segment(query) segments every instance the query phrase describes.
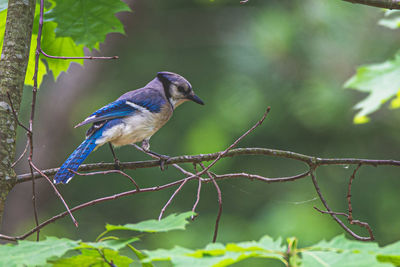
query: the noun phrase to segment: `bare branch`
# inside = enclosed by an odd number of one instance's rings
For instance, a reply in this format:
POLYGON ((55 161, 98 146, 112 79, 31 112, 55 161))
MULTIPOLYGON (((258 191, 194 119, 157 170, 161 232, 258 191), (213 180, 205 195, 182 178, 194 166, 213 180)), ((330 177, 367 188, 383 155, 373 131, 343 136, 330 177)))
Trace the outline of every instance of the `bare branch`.
MULTIPOLYGON (((364 237, 360 236, 355 233, 350 229, 337 217, 336 213, 331 210, 321 192, 314 173, 315 169, 311 169, 310 176, 311 174, 312 181, 316 190, 317 193, 321 201, 325 207, 327 211, 326 213, 330 214, 335 221, 347 232, 356 239, 362 241, 370 241, 374 240, 374 236, 372 235, 372 231, 369 231, 370 236, 368 237, 364 237)), ((339 214, 342 215, 347 216, 341 213, 339 214)))
POLYGON ((18 163, 24 156, 27 152, 29 145, 29 141, 27 141, 25 147, 24 151, 23 151, 16 161, 11 165, 12 168, 15 167, 16 163, 17 165, 18 163))
POLYGON ((109 56, 103 57, 91 56, 77 57, 73 57, 57 56, 53 56, 46 53, 41 49, 40 48, 40 53, 46 57, 54 59, 70 60, 71 59, 82 59, 95 60, 99 59, 102 60, 119 59, 119 57, 117 56, 109 56))
POLYGON ((101 171, 97 172, 81 173, 75 171, 70 169, 68 169, 68 170, 76 175, 83 176, 89 176, 101 174, 105 175, 108 174, 113 173, 117 173, 122 175, 128 178, 135 186, 138 191, 140 191, 140 189, 138 185, 132 177, 124 172, 120 170, 115 170, 101 171))
POLYGON ((358 164, 358 165, 353 172, 349 180, 348 189, 347 199, 348 203, 348 218, 349 222, 353 221, 352 212, 351 196, 351 192, 352 182, 354 179, 357 172, 361 166, 361 164, 358 164))
MULTIPOLYGON (((212 242, 215 243, 217 238, 218 231, 220 219, 222 214, 222 194, 220 188, 212 175, 209 171, 206 171, 206 172, 210 179, 213 183, 217 191, 218 201, 219 207, 215 225, 214 233, 212 242)), ((199 163, 203 170, 206 170, 206 168, 203 163, 199 163)))
POLYGON ((185 179, 184 179, 182 183, 180 185, 174 192, 162 209, 159 215, 158 220, 161 220, 164 213, 166 209, 170 204, 178 192, 182 189, 184 185, 188 180, 187 178, 185 179))
POLYGON ((31 162, 30 163, 31 167, 32 167, 37 171, 42 174, 45 179, 46 177, 46 179, 52 187, 57 196, 58 196, 64 205, 71 218, 74 223, 76 227, 78 227, 78 223, 72 214, 67 204, 60 193, 59 192, 55 185, 53 183, 50 178, 49 178, 44 174, 31 162))
POLYGON ((14 118, 18 125, 28 132, 30 132, 30 130, 24 125, 19 121, 18 116, 13 104, 10 93, 8 92, 7 91, 7 95, 10 105, 14 118))
POLYGON ((389 9, 400 9, 400 0, 342 0, 348 2, 355 4, 360 4, 365 5, 382 8, 389 9))
MULTIPOLYGON (((193 212, 197 211, 196 210, 196 208, 200 200, 200 197, 202 185, 202 181, 200 177, 198 177, 198 186, 196 200, 193 206, 192 211, 193 212)), ((196 215, 192 215, 191 218, 192 221, 198 216, 196 215)))
MULTIPOLYGON (((357 165, 359 164, 371 166, 396 166, 400 167, 400 161, 396 160, 380 160, 368 159, 346 158, 320 158, 306 155, 294 152, 274 149, 262 148, 240 148, 236 149, 232 149, 220 157, 222 158, 249 155, 261 155, 291 159, 299 161, 316 166, 316 167, 324 165, 357 165)), ((169 165, 176 163, 196 163, 214 160, 223 152, 216 152, 216 153, 193 155, 187 155, 172 157, 164 164, 169 165)), ((129 169, 148 168, 159 167, 159 160, 149 160, 147 161, 121 162, 121 167, 124 169, 129 169)), ((79 171, 110 170, 115 169, 115 163, 94 163, 92 164, 84 164, 80 166, 79 171)), ((31 174, 22 174, 18 176, 17 184, 18 183, 29 181, 31 178, 31 174)), ((60 168, 54 168, 41 171, 51 178, 60 168)), ((34 178, 42 178, 42 176, 38 173, 34 173, 34 178)))

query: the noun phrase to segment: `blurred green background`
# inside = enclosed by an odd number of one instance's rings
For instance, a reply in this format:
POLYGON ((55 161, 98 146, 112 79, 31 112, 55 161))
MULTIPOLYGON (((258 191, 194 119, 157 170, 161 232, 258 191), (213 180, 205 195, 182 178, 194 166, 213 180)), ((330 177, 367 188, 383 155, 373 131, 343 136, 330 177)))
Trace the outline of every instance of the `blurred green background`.
MULTIPOLYGON (((206 102, 205 106, 187 103, 179 107, 170 121, 151 140, 152 149, 162 154, 177 155, 215 152, 225 148, 259 119, 268 105, 272 108, 264 124, 239 144, 240 147, 263 147, 281 149, 322 157, 353 157, 383 159, 399 159, 400 131, 399 110, 389 111, 386 107, 373 115, 370 123, 356 126, 352 122, 355 112, 351 107, 365 95, 351 90, 344 90, 342 86, 360 64, 379 62, 391 57, 397 50, 400 39, 398 33, 376 25, 383 10, 334 0, 272 1, 252 0, 241 6, 238 1, 178 0, 138 0, 129 3, 134 13, 118 14, 126 28, 126 36, 112 33, 101 47, 100 55, 119 55, 119 60, 85 62, 85 66, 71 65, 68 74, 63 74, 55 84, 47 76, 39 94, 35 141, 35 161, 40 168, 58 167, 82 140, 86 129, 72 127, 94 111, 115 99, 126 91, 142 87, 161 69, 180 73, 191 82, 196 92, 206 102)), ((222 191, 223 209, 218 241, 231 242, 257 239, 266 234, 275 237, 297 236, 302 247, 344 232, 329 216, 320 214, 312 208, 322 206, 308 177, 295 183, 267 184, 245 180, 227 180, 219 182, 222 191)), ((369 222, 379 243, 383 245, 400 239, 400 216, 398 210, 400 181, 398 167, 362 167, 353 184, 353 206, 355 218, 369 222)), ((42 235, 66 236, 74 239, 93 240, 103 230, 106 223, 123 224, 157 217, 161 209, 176 188, 159 192, 140 194, 93 206, 76 212, 79 228, 75 228, 68 216, 41 230, 42 235)), ((198 208, 199 217, 184 231, 149 236, 137 247, 149 249, 177 245, 193 248, 200 247, 211 241, 218 208, 215 188, 210 184, 204 186, 198 208)), ((116 175, 76 177, 67 185, 59 187, 67 203, 72 207, 92 199, 132 189, 132 185, 126 178, 116 175)), ((305 170, 302 164, 284 159, 250 156, 222 160, 213 170, 218 173, 247 172, 272 177, 293 175, 305 170)), ((7 234, 23 233, 33 226, 30 182, 16 186, 8 198, 3 230, 7 234)), ((353 170, 352 166, 320 167, 317 173, 322 191, 332 208, 337 211, 347 211, 347 182, 353 170)), ((180 174, 171 167, 163 173, 157 168, 128 171, 142 187, 158 185, 181 178, 180 174)), ((45 181, 40 181, 38 190, 39 216, 41 222, 65 209, 45 181)), ((197 182, 186 184, 166 213, 189 211, 196 198, 197 182)), ((123 147, 116 152, 122 162, 149 159, 131 147, 123 147)), ((109 148, 105 146, 89 156, 86 162, 113 161, 109 148)), ((24 94, 22 113, 28 116, 31 95, 28 87, 24 94)), ((19 151, 23 150, 25 139, 22 130, 19 136, 19 151)), ((19 165, 19 174, 28 171, 24 163, 19 165)), ((356 232, 366 235, 365 230, 352 226, 356 232)))

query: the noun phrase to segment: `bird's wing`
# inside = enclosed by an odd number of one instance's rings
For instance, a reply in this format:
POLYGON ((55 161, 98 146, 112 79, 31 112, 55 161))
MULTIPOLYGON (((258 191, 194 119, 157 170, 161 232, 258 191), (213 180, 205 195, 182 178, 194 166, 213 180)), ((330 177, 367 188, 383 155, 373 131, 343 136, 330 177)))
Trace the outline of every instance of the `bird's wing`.
POLYGON ((131 115, 135 113, 135 112, 139 109, 129 104, 128 105, 126 100, 118 100, 116 101, 111 103, 103 107, 92 114, 83 121, 74 127, 79 127, 87 124, 92 123, 123 117, 131 115))
POLYGON ((159 101, 155 101, 151 99, 121 99, 113 102, 109 104, 98 110, 92 114, 83 121, 74 127, 79 127, 90 123, 94 123, 122 117, 130 116, 137 112, 160 112, 160 105, 159 101))

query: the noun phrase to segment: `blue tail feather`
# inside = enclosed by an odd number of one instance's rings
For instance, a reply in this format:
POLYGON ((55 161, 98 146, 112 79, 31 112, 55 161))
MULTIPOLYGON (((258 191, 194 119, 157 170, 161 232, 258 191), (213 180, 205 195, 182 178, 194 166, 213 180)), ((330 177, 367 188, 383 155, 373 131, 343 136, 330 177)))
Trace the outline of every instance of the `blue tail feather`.
POLYGON ((97 145, 95 143, 99 135, 95 134, 90 136, 81 143, 78 147, 68 158, 63 164, 55 175, 53 180, 55 184, 59 183, 63 183, 65 184, 69 182, 75 174, 69 170, 77 171, 79 167, 87 157, 95 148, 97 145))

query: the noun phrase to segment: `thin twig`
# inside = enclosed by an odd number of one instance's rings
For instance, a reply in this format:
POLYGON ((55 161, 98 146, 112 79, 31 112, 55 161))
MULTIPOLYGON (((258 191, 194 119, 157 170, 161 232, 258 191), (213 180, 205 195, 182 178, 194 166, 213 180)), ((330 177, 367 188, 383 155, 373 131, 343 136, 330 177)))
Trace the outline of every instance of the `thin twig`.
POLYGON ((363 164, 359 163, 353 172, 349 180, 348 189, 347 197, 348 205, 348 219, 350 223, 351 225, 353 220, 352 212, 351 195, 352 181, 353 181, 357 172, 361 166, 363 164))
MULTIPOLYGON (((193 177, 189 177, 182 179, 169 183, 162 185, 146 188, 141 188, 139 192, 137 189, 123 192, 109 196, 103 197, 83 203, 70 209, 72 213, 78 210, 100 203, 113 200, 118 199, 122 197, 139 193, 154 192, 166 189, 174 186, 179 185, 186 179, 189 181, 199 178, 194 176, 193 177)), ((13 241, 18 240, 22 240, 26 238, 34 233, 38 231, 47 225, 56 221, 68 215, 68 211, 65 211, 48 219, 29 231, 22 235, 13 237, 2 235, 0 235, 0 239, 3 239, 13 241)), ((202 183, 208 183, 213 181, 210 179, 202 179, 202 183)), ((220 177, 215 177, 216 180, 221 179, 228 179, 221 174, 220 177)), ((269 179, 272 179, 269 181, 259 180, 268 183, 274 182, 274 177, 269 179)), ((303 177, 311 174, 308 173, 302 173, 303 177)), ((276 180, 275 182, 281 182, 280 180, 276 180)), ((247 178, 246 176, 242 178, 247 178)))
POLYGON ((319 212, 325 214, 332 214, 340 216, 345 216, 347 219, 349 216, 349 215, 343 212, 342 212, 326 211, 322 210, 317 207, 314 206, 313 208, 315 209, 319 212))
POLYGON ((72 214, 67 204, 62 196, 58 190, 49 177, 42 173, 39 168, 37 168, 31 161, 31 166, 37 171, 42 174, 44 178, 46 178, 49 183, 52 187, 57 196, 58 196, 64 205, 71 218, 74 223, 76 227, 78 227, 78 223, 72 214))
MULTIPOLYGON (((187 178, 176 181, 160 186, 156 186, 147 188, 143 188, 139 191, 135 189, 136 190, 131 190, 109 196, 96 199, 89 201, 74 207, 70 209, 71 213, 81 209, 100 203, 117 199, 125 196, 132 195, 137 193, 152 192, 159 191, 168 188, 172 187, 181 183, 186 179, 190 180, 187 178)), ((3 239, 13 241, 18 240, 22 240, 26 238, 34 233, 38 231, 47 225, 54 222, 59 219, 64 217, 69 214, 67 211, 65 211, 43 222, 36 227, 30 230, 26 233, 22 235, 14 237, 5 236, 0 235, 0 239, 3 239)))
POLYGON ((244 138, 262 124, 269 112, 271 108, 269 107, 267 107, 267 108, 261 119, 252 127, 241 136, 234 142, 224 151, 220 153, 214 161, 210 163, 207 167, 197 174, 197 175, 201 175, 208 171, 213 165, 214 165, 225 155, 233 148, 244 138))
POLYGON ((177 164, 172 164, 172 166, 179 170, 181 172, 188 177, 192 176, 196 176, 196 175, 186 170, 177 164))
POLYGON ((101 249, 97 249, 98 252, 106 263, 111 267, 116 267, 116 265, 111 261, 113 260, 109 261, 107 260, 104 254, 101 249))
POLYGON ((46 53, 41 49, 40 48, 40 53, 46 57, 54 59, 70 60, 71 59, 80 59, 97 60, 97 59, 104 60, 115 59, 119 59, 119 57, 117 56, 110 56, 102 57, 92 56, 74 57, 57 56, 53 56, 46 53))
MULTIPOLYGON (((38 226, 38 219, 36 201, 35 185, 35 181, 33 169, 33 147, 34 149, 33 142, 33 124, 35 112, 36 100, 38 84, 38 76, 39 60, 41 45, 42 30, 43 26, 44 1, 40 0, 40 12, 38 32, 37 39, 37 45, 35 53, 35 66, 33 78, 32 99, 31 106, 31 110, 29 122, 29 130, 27 133, 29 144, 30 150, 29 154, 28 161, 30 168, 31 173, 32 189, 32 199, 36 226, 38 226)), ((37 233, 37 241, 39 241, 39 230, 37 233)))
MULTIPOLYGON (((308 171, 297 175, 285 177, 281 177, 271 178, 265 177, 258 175, 251 174, 245 173, 233 173, 229 174, 215 175, 214 177, 217 179, 239 178, 246 178, 252 180, 257 180, 262 181, 267 183, 280 182, 286 182, 293 181, 306 177, 310 175, 310 171, 308 171)), ((206 183, 207 179, 205 179, 206 183)))
MULTIPOLYGON (((196 212, 196 208, 200 200, 200 197, 202 185, 202 181, 200 177, 198 177, 198 186, 196 200, 193 206, 192 211, 193 212, 195 213, 196 212)), ((191 218, 192 221, 198 216, 196 215, 192 215, 191 218)))
POLYGON ((15 109, 10 95, 8 91, 7 94, 7 95, 14 118, 18 125, 24 129, 25 131, 30 132, 30 130, 24 125, 20 122, 16 111, 15 109))
POLYGON ((184 179, 183 181, 177 189, 176 189, 167 202, 163 207, 159 215, 158 220, 161 220, 164 213, 166 209, 170 204, 179 191, 181 190, 188 180, 189 179, 184 179))
POLYGON ((83 176, 89 176, 101 174, 105 175, 108 174, 113 173, 117 173, 122 175, 128 178, 135 186, 138 191, 140 191, 140 188, 133 178, 131 176, 120 170, 116 170, 100 171, 96 172, 82 173, 74 171, 75 170, 68 169, 68 170, 76 175, 83 176))
POLYGON ((317 193, 321 201, 325 207, 328 212, 326 213, 330 214, 333 219, 347 232, 356 239, 362 241, 370 241, 374 240, 374 235, 373 237, 372 231, 369 231, 370 236, 368 237, 364 237, 360 236, 355 233, 344 224, 333 212, 328 205, 321 192, 319 187, 314 173, 315 169, 311 166, 310 165, 311 170, 310 173, 312 180, 313 183, 317 193))
MULTIPOLYGON (((370 237, 374 238, 374 236, 371 228, 368 223, 357 220, 352 219, 352 220, 351 224, 355 224, 360 226, 361 227, 365 227, 368 232, 370 236, 370 237)), ((344 216, 345 217, 349 220, 349 214, 348 214, 341 212, 325 211, 318 209, 320 208, 314 207, 314 209, 315 209, 321 213, 326 214, 331 214, 340 216, 344 216)), ((373 239, 371 240, 362 240, 365 241, 370 241, 375 240, 373 239)))
POLYGON ((24 156, 27 152, 29 145, 29 141, 27 140, 24 151, 23 151, 16 161, 11 165, 12 168, 15 167, 15 166, 24 156))
MULTIPOLYGON (((212 242, 215 243, 217 238, 218 231, 220 219, 222 214, 222 194, 220 188, 214 178, 210 173, 211 172, 206 171, 207 174, 213 183, 215 187, 217 192, 218 200, 219 207, 214 230, 213 238, 212 242)), ((203 163, 199 163, 203 170, 206 170, 206 168, 203 163)))

